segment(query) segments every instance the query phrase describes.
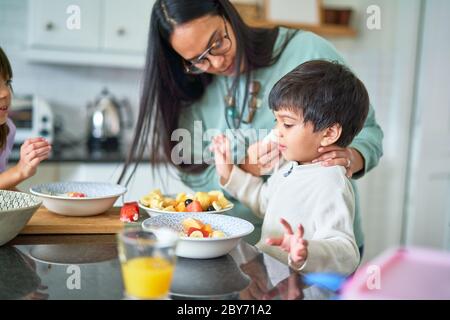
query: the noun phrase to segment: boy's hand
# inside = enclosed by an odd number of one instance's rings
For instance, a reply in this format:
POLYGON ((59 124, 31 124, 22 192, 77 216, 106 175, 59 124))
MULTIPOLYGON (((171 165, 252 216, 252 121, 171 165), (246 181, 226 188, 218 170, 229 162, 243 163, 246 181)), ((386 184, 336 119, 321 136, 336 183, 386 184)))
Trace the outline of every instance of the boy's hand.
POLYGON ((247 151, 247 157, 245 160, 244 164, 240 165, 241 169, 257 177, 267 174, 273 170, 280 161, 282 156, 278 148, 278 144, 272 141, 268 140, 263 140, 250 145, 247 151))
POLYGON ((292 261, 297 264, 301 264, 305 262, 307 258, 308 252, 307 248, 308 244, 307 240, 303 240, 304 229, 301 223, 298 227, 298 234, 294 235, 293 231, 289 223, 282 218, 280 220, 286 232, 282 238, 270 238, 266 239, 266 244, 274 246, 279 246, 283 250, 289 253, 292 261))
POLYGON ((26 179, 34 175, 40 162, 48 158, 51 150, 51 146, 48 141, 43 138, 34 138, 28 139, 22 144, 20 151, 20 158, 19 162, 16 166, 22 179, 26 179))
POLYGON ((212 151, 214 152, 214 156, 217 174, 221 177, 221 183, 225 185, 228 181, 233 167, 231 156, 230 145, 229 141, 225 135, 221 135, 213 138, 212 143, 212 151))

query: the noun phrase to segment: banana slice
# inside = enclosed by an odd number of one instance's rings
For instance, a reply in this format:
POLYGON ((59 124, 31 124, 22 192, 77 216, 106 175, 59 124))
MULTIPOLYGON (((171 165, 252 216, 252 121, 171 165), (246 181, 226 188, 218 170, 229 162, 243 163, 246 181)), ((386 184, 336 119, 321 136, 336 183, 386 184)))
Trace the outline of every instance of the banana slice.
POLYGON ((189 237, 194 238, 203 238, 203 234, 202 232, 197 230, 198 231, 193 231, 189 236, 189 237))
POLYGON ((212 205, 216 211, 222 210, 222 206, 217 202, 219 201, 214 201, 212 204, 212 205))
POLYGON ((225 233, 221 231, 217 230, 214 230, 211 235, 212 238, 223 238, 225 237, 225 233))

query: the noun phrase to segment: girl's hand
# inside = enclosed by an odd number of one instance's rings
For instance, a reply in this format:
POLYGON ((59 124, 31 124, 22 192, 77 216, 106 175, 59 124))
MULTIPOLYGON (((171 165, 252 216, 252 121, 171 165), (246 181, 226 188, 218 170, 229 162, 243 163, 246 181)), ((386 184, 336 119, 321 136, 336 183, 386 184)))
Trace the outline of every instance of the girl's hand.
POLYGON ((248 148, 247 153, 247 157, 245 160, 244 164, 240 165, 243 170, 257 177, 267 174, 272 171, 275 167, 281 160, 281 154, 276 143, 272 141, 263 140, 253 144, 248 148))
POLYGON ((232 170, 233 164, 231 157, 230 145, 229 141, 225 135, 220 135, 213 138, 212 143, 212 151, 214 152, 214 156, 217 174, 221 177, 221 183, 225 185, 228 181, 232 170))
POLYGON ((21 147, 20 152, 20 158, 19 162, 16 166, 19 172, 22 180, 26 179, 34 175, 37 171, 37 167, 43 160, 47 159, 51 150, 51 146, 48 141, 43 138, 34 138, 32 139, 27 139, 21 147))
POLYGON ((308 249, 307 251, 308 244, 307 240, 303 240, 304 229, 301 223, 298 227, 298 232, 295 236, 289 223, 281 217, 280 221, 284 228, 285 232, 283 238, 267 238, 266 241, 267 244, 273 246, 279 246, 283 251, 288 252, 290 256, 292 261, 296 264, 301 264, 305 262, 308 254, 308 249))
POLYGON ((334 166, 339 165, 345 167, 347 171, 346 174, 349 179, 356 173, 364 169, 364 159, 360 153, 356 149, 352 148, 344 148, 332 145, 325 147, 319 147, 318 152, 322 154, 319 158, 313 160, 313 163, 321 162, 323 166, 334 166))

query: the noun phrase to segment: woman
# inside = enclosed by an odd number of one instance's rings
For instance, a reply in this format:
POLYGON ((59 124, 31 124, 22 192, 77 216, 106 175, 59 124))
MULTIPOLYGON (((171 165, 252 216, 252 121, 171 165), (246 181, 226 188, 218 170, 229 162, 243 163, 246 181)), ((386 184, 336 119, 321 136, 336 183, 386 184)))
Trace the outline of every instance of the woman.
MULTIPOLYGON (((208 0, 198 1, 176 0, 157 0, 152 11, 143 89, 139 117, 132 148, 120 180, 124 179, 132 161, 141 159, 150 136, 151 158, 153 163, 161 159, 167 163, 175 163, 183 182, 195 190, 211 190, 220 188, 212 166, 200 161, 209 142, 200 135, 208 129, 217 129, 221 131, 232 129, 237 141, 234 148, 243 169, 258 176, 262 171, 273 168, 279 156, 279 151, 271 145, 267 148, 259 148, 264 142, 254 143, 262 137, 255 137, 255 129, 272 129, 274 118, 268 107, 268 95, 272 87, 280 78, 300 64, 309 60, 322 59, 344 61, 330 43, 311 33, 280 28, 266 29, 248 27, 228 0, 208 0), (189 148, 179 151, 177 135, 171 136, 179 128, 187 129, 191 134, 189 148), (243 145, 246 155, 239 151, 243 145)), ((323 155, 317 160, 326 165, 342 165, 348 168, 347 175, 359 178, 375 166, 382 155, 382 132, 375 119, 372 107, 364 128, 349 148, 329 147, 319 151, 323 155)), ((248 208, 236 203, 234 214, 254 223, 257 230, 245 240, 254 244, 259 240, 261 221, 250 213, 248 208)), ((363 240, 359 213, 357 209, 355 224, 355 234, 358 245, 362 249, 363 240)))

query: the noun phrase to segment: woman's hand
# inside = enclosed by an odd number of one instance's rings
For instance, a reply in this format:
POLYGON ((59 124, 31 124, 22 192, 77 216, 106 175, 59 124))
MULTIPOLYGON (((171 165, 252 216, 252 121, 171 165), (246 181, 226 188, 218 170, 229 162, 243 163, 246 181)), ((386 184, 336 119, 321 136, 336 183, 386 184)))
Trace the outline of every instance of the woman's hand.
POLYGON ((334 166, 339 165, 345 167, 347 171, 346 174, 349 179, 356 173, 364 169, 364 159, 360 153, 356 149, 352 148, 344 148, 332 145, 325 147, 319 147, 318 152, 322 154, 319 158, 313 160, 313 163, 321 162, 323 166, 334 166))
POLYGON ((51 150, 51 146, 48 141, 43 138, 35 138, 31 139, 27 139, 22 145, 20 151, 20 158, 19 163, 15 166, 18 172, 21 180, 27 179, 35 174, 38 166, 40 162, 48 158, 51 150))
POLYGON ((248 148, 247 152, 247 156, 245 160, 244 164, 240 165, 241 169, 257 177, 267 174, 272 171, 275 167, 281 160, 281 154, 276 143, 272 141, 263 140, 253 144, 248 148))
POLYGON ((220 176, 222 184, 226 184, 228 181, 231 174, 232 168, 233 166, 231 156, 230 145, 229 141, 225 135, 220 135, 213 138, 211 148, 214 153, 215 164, 217 173, 220 176))

